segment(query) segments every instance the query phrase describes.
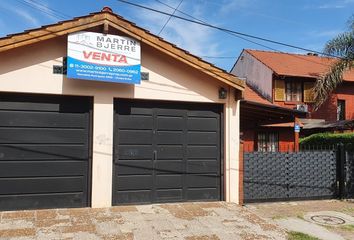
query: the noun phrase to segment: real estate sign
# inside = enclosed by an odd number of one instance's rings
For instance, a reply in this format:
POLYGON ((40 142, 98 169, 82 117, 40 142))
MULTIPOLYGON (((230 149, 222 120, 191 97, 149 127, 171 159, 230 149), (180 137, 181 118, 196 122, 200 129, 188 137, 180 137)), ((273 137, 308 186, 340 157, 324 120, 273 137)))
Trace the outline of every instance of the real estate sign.
POLYGON ((114 82, 134 84, 139 84, 141 79, 140 73, 141 65, 141 55, 140 42, 128 37, 90 32, 76 32, 68 36, 67 69, 67 78, 73 78, 91 80, 110 82, 114 82))

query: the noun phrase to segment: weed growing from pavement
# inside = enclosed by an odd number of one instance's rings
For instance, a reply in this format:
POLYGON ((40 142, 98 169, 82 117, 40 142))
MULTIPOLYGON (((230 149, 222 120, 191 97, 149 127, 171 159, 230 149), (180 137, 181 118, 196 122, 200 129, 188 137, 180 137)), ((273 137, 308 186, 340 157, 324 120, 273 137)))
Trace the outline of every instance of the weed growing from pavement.
POLYGON ((276 215, 277 216, 273 216, 272 219, 273 220, 278 220, 283 219, 288 217, 284 216, 276 215))
POLYGON ((291 231, 289 232, 288 233, 288 240, 321 240, 315 237, 310 236, 310 235, 299 232, 291 231))
POLYGON ((344 225, 340 226, 340 228, 346 231, 354 232, 354 225, 348 224, 350 225, 344 225))
POLYGON ((343 208, 342 211, 343 212, 351 212, 349 213, 354 212, 354 207, 345 207, 347 208, 343 208))

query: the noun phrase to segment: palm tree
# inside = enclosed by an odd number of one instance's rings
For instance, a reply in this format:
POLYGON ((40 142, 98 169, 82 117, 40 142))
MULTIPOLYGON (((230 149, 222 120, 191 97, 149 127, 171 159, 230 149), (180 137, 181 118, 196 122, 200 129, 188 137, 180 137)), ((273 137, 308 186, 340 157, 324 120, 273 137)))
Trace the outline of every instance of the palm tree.
POLYGON ((338 60, 331 66, 329 71, 325 74, 317 79, 314 88, 315 107, 316 111, 327 98, 343 80, 343 73, 349 70, 354 68, 354 13, 348 22, 349 27, 349 31, 340 34, 336 37, 328 42, 327 43, 324 49, 324 53, 337 56, 338 60))

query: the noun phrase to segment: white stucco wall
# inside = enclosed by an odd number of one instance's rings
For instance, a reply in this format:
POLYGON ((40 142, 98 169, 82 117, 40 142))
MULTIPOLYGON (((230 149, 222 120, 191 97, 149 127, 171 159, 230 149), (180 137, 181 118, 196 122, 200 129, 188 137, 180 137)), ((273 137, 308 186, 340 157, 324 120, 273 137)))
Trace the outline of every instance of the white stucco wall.
POLYGON ((244 78, 248 84, 254 87, 265 97, 272 100, 272 79, 273 71, 261 62, 245 51, 243 51, 239 58, 237 62, 231 71, 231 73, 239 77, 240 78, 244 78))
POLYGON ((14 92, 94 96, 93 117, 93 144, 92 175, 92 207, 106 207, 111 206, 112 194, 112 171, 113 161, 112 157, 113 145, 113 98, 122 98, 153 99, 198 102, 215 102, 224 104, 225 114, 225 167, 225 195, 227 201, 238 202, 238 170, 233 166, 238 166, 239 118, 239 111, 232 91, 227 100, 218 99, 218 90, 221 86, 228 89, 228 87, 214 79, 172 58, 162 54, 149 46, 142 45, 142 71, 149 72, 150 76, 150 81, 142 81, 140 85, 121 84, 69 79, 62 75, 53 74, 53 65, 62 65, 62 56, 66 56, 66 37, 54 39, 0 53, 0 92, 14 92))
POLYGON ((229 159, 225 163, 226 167, 225 168, 226 172, 225 173, 225 189, 230 189, 230 191, 226 191, 225 196, 226 194, 225 200, 229 202, 237 202, 238 204, 239 198, 239 150, 240 139, 239 135, 240 121, 239 123, 240 115, 240 101, 236 102, 232 96, 229 96, 227 105, 225 103, 225 138, 226 136, 225 143, 225 159, 229 159))

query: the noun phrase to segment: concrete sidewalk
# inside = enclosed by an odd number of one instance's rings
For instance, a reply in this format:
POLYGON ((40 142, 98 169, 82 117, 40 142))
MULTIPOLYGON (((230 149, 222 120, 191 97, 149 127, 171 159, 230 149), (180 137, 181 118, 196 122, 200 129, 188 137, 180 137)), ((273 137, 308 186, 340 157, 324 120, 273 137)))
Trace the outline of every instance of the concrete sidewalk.
POLYGON ((286 239, 286 233, 274 225, 268 223, 254 214, 235 204, 230 204, 223 202, 213 202, 209 203, 193 203, 127 206, 98 209, 85 208, 77 209, 62 209, 8 212, 1 212, 0 227, 0 239, 15 239, 19 240, 36 239, 118 239, 138 239, 145 239, 149 240, 156 239, 166 239, 207 240, 228 239, 232 240, 239 239, 286 239))
POLYGON ((280 202, 266 203, 248 204, 244 207, 249 211, 265 219, 269 222, 272 222, 289 231, 295 231, 300 232, 325 240, 333 240, 354 239, 354 205, 353 201, 327 200, 314 200, 314 201, 280 202))

